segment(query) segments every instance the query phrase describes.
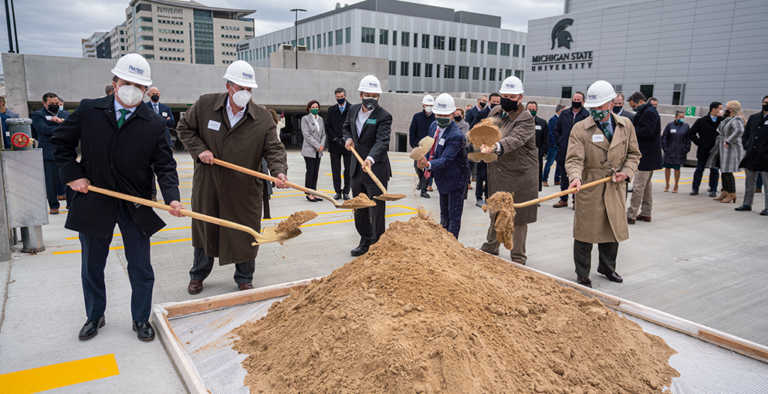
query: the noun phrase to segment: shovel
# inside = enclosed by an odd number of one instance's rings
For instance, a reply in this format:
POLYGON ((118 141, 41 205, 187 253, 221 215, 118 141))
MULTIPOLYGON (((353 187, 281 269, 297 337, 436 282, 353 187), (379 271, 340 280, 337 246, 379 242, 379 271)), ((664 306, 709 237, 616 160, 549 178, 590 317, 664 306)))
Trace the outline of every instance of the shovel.
MULTIPOLYGON (((479 147, 483 145, 492 146, 496 144, 500 139, 500 132, 498 127, 494 124, 492 119, 486 118, 479 123, 469 132, 468 137, 469 140, 474 146, 479 147)), ((478 162, 482 161, 487 163, 495 161, 499 158, 497 155, 493 153, 472 152, 468 154, 468 159, 474 162, 478 162)))
POLYGON ((416 161, 418 161, 425 157, 432 147, 434 143, 434 138, 427 136, 420 140, 418 146, 412 150, 410 154, 410 158, 416 161))
POLYGON ((386 190, 380 181, 373 173, 365 164, 363 159, 358 154, 353 146, 351 146, 350 149, 360 163, 364 171, 368 173, 369 175, 380 189, 383 194, 373 198, 383 201, 395 201, 400 200, 406 197, 405 195, 401 194, 388 194, 386 190))
MULTIPOLYGON (((254 246, 274 242, 280 242, 288 237, 274 236, 266 236, 261 234, 253 229, 236 223, 221 219, 186 210, 180 210, 181 214, 188 217, 245 232, 253 236, 256 242, 251 243, 254 246)), ((173 210, 170 206, 160 203, 121 193, 93 186, 88 186, 88 190, 94 192, 110 196, 116 198, 167 211, 173 210)))
MULTIPOLYGON (((291 182, 285 182, 285 185, 290 187, 316 196, 332 202, 336 208, 347 209, 360 209, 375 206, 375 203, 369 200, 368 202, 358 201, 354 201, 357 199, 348 200, 343 204, 341 204, 336 201, 330 196, 312 189, 307 188, 291 182)), ((277 178, 249 169, 224 161, 218 159, 214 159, 215 164, 237 171, 265 180, 274 182, 277 178)))

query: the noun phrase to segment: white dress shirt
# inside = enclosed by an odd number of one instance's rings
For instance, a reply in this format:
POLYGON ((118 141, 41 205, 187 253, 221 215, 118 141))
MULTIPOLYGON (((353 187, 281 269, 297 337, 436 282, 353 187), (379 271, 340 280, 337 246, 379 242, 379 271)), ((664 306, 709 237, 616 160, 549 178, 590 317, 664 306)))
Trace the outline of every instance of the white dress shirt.
MULTIPOLYGON (((355 126, 356 124, 358 138, 361 135, 362 129, 366 122, 372 114, 373 110, 365 111, 361 108, 356 119, 355 126)), ((371 161, 372 164, 375 164, 375 160, 369 155, 366 159, 371 161)))
POLYGON ((129 111, 131 112, 125 115, 125 120, 127 121, 130 116, 134 113, 137 107, 138 106, 135 106, 131 108, 126 108, 121 105, 117 100, 114 100, 114 107, 116 115, 116 119, 118 120, 121 118, 122 114, 119 109, 125 109, 129 111))
POLYGON ((245 107, 238 112, 239 113, 234 114, 233 111, 232 107, 231 107, 229 98, 227 98, 226 103, 226 109, 230 124, 230 128, 234 127, 243 117, 244 115, 245 107))

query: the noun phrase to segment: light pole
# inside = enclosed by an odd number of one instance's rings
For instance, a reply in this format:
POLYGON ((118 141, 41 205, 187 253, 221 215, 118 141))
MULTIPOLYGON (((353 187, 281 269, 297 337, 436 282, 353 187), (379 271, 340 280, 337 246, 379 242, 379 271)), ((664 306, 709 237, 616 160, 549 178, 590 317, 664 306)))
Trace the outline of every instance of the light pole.
POLYGON ((298 12, 307 12, 307 10, 303 9, 293 9, 289 11, 295 13, 295 44, 294 49, 296 53, 295 58, 295 67, 297 71, 298 69, 298 36, 297 29, 298 23, 297 25, 298 17, 298 12))

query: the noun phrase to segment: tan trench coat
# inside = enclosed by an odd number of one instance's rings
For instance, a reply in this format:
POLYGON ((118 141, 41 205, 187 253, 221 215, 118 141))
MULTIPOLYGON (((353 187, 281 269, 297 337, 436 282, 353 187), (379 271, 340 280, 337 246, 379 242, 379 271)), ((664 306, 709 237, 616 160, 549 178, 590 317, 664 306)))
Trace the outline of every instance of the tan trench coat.
MULTIPOLYGON (((497 161, 488 164, 488 186, 489 196, 500 191, 514 193, 514 200, 518 203, 538 198, 538 149, 535 142, 535 124, 533 116, 520 105, 516 111, 503 118, 497 116, 492 118, 500 130, 501 138, 499 142, 503 150, 503 154, 499 156, 497 161)), ((514 224, 521 225, 536 222, 537 218, 537 205, 516 210, 514 224)))
MULTIPOLYGON (((266 159, 271 175, 287 174, 286 150, 276 136, 274 120, 269 112, 251 103, 247 106, 244 116, 234 127, 230 124, 226 109, 227 93, 203 95, 185 114, 179 122, 177 129, 180 139, 195 161, 191 207, 196 212, 239 223, 259 231, 261 222, 263 180, 216 165, 203 164, 197 159, 200 153, 210 150, 216 158, 257 171, 261 171, 262 157, 266 159)), ((255 259, 259 248, 251 245, 254 238, 247 233, 201 221, 192 220, 192 243, 194 247, 203 248, 209 257, 218 257, 220 265, 245 262, 255 259)))
MULTIPOLYGON (((578 122, 571 130, 565 164, 568 179, 580 178, 584 184, 610 176, 616 172, 623 172, 631 179, 635 176, 641 157, 633 124, 627 118, 612 115, 616 123, 613 139, 610 144, 591 117, 578 122), (595 142, 594 135, 599 141, 602 136, 602 142, 595 142)), ((625 207, 627 182, 618 183, 611 181, 580 191, 576 196, 576 209, 573 227, 573 235, 576 240, 589 243, 598 243, 621 242, 629 238, 625 207)))

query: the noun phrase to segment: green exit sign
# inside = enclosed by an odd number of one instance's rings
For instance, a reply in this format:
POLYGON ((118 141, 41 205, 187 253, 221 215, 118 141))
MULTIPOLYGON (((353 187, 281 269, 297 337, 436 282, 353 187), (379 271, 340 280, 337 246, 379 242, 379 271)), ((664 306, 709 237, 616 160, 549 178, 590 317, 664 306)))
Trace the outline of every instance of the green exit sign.
POLYGON ((688 107, 686 107, 685 116, 695 116, 696 108, 697 107, 690 106, 688 107))

